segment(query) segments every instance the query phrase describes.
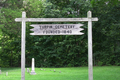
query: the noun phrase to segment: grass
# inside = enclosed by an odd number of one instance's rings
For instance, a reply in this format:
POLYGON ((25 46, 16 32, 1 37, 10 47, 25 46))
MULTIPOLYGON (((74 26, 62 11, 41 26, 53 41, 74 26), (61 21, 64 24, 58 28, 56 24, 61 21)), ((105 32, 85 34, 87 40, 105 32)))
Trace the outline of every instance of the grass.
MULTIPOLYGON (((26 70, 25 75, 25 80, 88 80, 88 67, 70 67, 70 68, 35 68, 35 72, 38 74, 34 75, 30 75, 29 72, 28 74, 26 70), (56 72, 54 72, 54 69, 55 69, 56 72), (40 69, 44 69, 42 70, 40 69), (60 72, 61 70, 61 74, 60 72), (45 69, 45 72, 44 70, 45 69)), ((120 66, 104 66, 102 67, 94 67, 93 70, 93 79, 96 80, 120 80, 120 66)), ((19 68, 1 68, 2 72, 2 74, 0 74, 0 80, 21 80, 21 69, 19 68), (6 76, 6 72, 8 72, 8 76, 6 76)), ((31 71, 31 68, 30 69, 31 71)))

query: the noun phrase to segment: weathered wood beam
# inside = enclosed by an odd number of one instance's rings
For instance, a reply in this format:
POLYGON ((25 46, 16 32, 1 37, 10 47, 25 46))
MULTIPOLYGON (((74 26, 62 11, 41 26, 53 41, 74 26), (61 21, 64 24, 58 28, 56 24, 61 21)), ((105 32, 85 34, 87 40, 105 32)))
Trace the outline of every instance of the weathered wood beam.
MULTIPOLYGON (((24 21, 29 22, 82 22, 90 20, 87 18, 24 18, 24 20, 24 21)), ((16 18, 15 21, 17 22, 21 22, 23 19, 23 18, 16 18)), ((98 21, 98 18, 91 18, 91 21, 98 21)))

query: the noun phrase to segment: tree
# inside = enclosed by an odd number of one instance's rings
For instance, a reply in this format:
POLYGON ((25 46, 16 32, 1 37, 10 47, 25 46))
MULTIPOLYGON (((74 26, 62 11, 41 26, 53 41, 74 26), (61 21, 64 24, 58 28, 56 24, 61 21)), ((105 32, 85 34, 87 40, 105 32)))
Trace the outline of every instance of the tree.
MULTIPOLYGON (((13 1, 14 0, 8 0, 10 1, 1 2, 4 3, 2 10, 1 8, 0 21, 0 28, 2 32, 1 33, 0 39, 1 43, 0 54, 0 66, 20 66, 21 51, 20 50, 21 44, 20 46, 21 38, 21 24, 14 21, 16 17, 17 18, 21 17, 21 13, 22 11, 26 11, 28 19, 29 18, 76 18, 87 17, 87 13, 89 9, 90 10, 92 11, 93 17, 98 17, 100 21, 96 22, 93 22, 93 47, 94 61, 94 65, 120 65, 119 60, 120 55, 119 52, 120 52, 119 47, 120 47, 119 40, 119 16, 119 10, 120 8, 118 3, 116 0, 114 1, 109 0, 109 4, 105 3, 107 0, 102 1, 102 0, 97 1, 97 0, 84 1, 82 0, 51 0, 24 0, 24 4, 23 5, 17 2, 17 0, 13 1), (5 62, 7 63, 3 65, 4 61, 5 62), (114 6, 112 2, 116 2, 114 4, 114 6)), ((85 25, 83 27, 82 25, 84 35, 80 36, 65 35, 63 36, 31 36, 30 33, 33 33, 29 30, 33 27, 30 27, 31 24, 78 24, 78 22, 68 22, 70 23, 64 22, 45 23, 35 22, 27 23, 26 24, 26 66, 30 66, 31 64, 31 58, 35 58, 37 68, 38 67, 65 67, 82 66, 86 66, 88 61, 88 55, 87 51, 88 46, 87 37, 87 23, 85 22, 80 22, 85 25)), ((22 3, 22 0, 19 1, 22 3)))
POLYGON ((2 7, 0 11, 1 11, 0 14, 0 29, 2 34, 1 35, 1 41, 0 45, 1 44, 0 48, 1 46, 0 55, 1 55, 0 58, 1 62, 0 66, 6 67, 11 66, 17 66, 19 65, 15 63, 19 63, 18 57, 20 56, 20 23, 17 23, 13 20, 17 17, 21 17, 21 10, 20 12, 19 8, 22 7, 21 2, 23 0, 3 0, 5 1, 1 2, 0 3, 2 7))
POLYGON ((119 45, 118 42, 119 44, 119 25, 115 25, 118 24, 119 24, 119 20, 118 15, 119 17, 118 13, 119 15, 118 9, 119 11, 119 4, 111 5, 112 4, 111 1, 110 1, 108 5, 104 4, 96 3, 96 5, 94 5, 93 10, 92 12, 94 13, 92 14, 98 16, 99 20, 99 21, 94 25, 98 27, 96 29, 94 26, 93 30, 95 34, 92 35, 95 36, 97 36, 92 40, 95 40, 92 42, 96 42, 93 44, 95 45, 94 48, 94 56, 96 64, 97 65, 111 65, 109 64, 113 65, 117 65, 116 64, 118 65, 120 63, 116 63, 119 61, 115 60, 115 59, 119 57, 118 51, 116 56, 116 52, 115 52, 116 50, 119 51, 118 49, 119 45), (96 37, 98 36, 99 34, 99 37, 96 37), (107 62, 106 60, 107 58, 107 62))

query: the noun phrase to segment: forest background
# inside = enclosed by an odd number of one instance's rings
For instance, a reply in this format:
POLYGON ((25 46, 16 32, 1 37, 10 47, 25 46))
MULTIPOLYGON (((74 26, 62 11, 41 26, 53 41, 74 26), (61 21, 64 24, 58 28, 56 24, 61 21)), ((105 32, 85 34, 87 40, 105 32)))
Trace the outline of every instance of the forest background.
MULTIPOLYGON (((93 65, 96 66, 113 65, 120 66, 120 1, 118 0, 0 0, 0 67, 20 67, 21 63, 21 23, 15 22, 15 18, 19 18, 22 17, 22 11, 26 11, 28 19, 29 18, 78 18, 87 17, 87 13, 89 10, 92 11, 92 16, 94 17, 98 17, 99 21, 93 23, 92 30, 93 28, 93 65)), ((80 22, 85 25, 81 27, 84 27, 83 35, 77 36, 79 35, 74 35, 54 36, 55 35, 47 36, 34 36, 30 35, 31 31, 29 30, 33 27, 30 27, 31 24, 57 24, 59 23, 46 23, 30 22, 26 24, 26 67, 30 67, 31 65, 31 59, 35 57, 35 63, 36 67, 70 67, 87 66, 88 64, 88 41, 87 37, 88 35, 87 31, 88 27, 86 22, 80 22)), ((64 22, 60 23, 58 24, 73 24, 73 23, 69 23, 64 22)), ((74 24, 78 24, 78 22, 73 22, 75 23, 74 24)))

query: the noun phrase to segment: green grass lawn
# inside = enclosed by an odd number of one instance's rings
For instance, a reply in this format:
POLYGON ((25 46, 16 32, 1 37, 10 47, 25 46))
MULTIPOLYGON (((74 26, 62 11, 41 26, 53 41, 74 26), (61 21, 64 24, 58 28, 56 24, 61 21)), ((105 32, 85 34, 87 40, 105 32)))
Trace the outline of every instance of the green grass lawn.
MULTIPOLYGON (((34 75, 30 75, 26 70, 25 76, 25 80, 88 80, 88 67, 71 67, 73 68, 35 68, 35 72, 38 74, 34 75), (55 69, 56 72, 54 72, 54 69, 55 69), (60 72, 61 70, 61 74, 60 72), (42 69, 44 70, 41 70, 42 69)), ((102 67, 94 67, 93 70, 93 79, 96 80, 120 80, 120 66, 104 66, 102 67)), ((0 74, 0 80, 21 80, 21 69, 19 68, 1 68, 2 72, 2 74, 0 74), (8 76, 6 76, 6 72, 8 72, 8 76)), ((31 68, 30 69, 31 71, 31 68)))

